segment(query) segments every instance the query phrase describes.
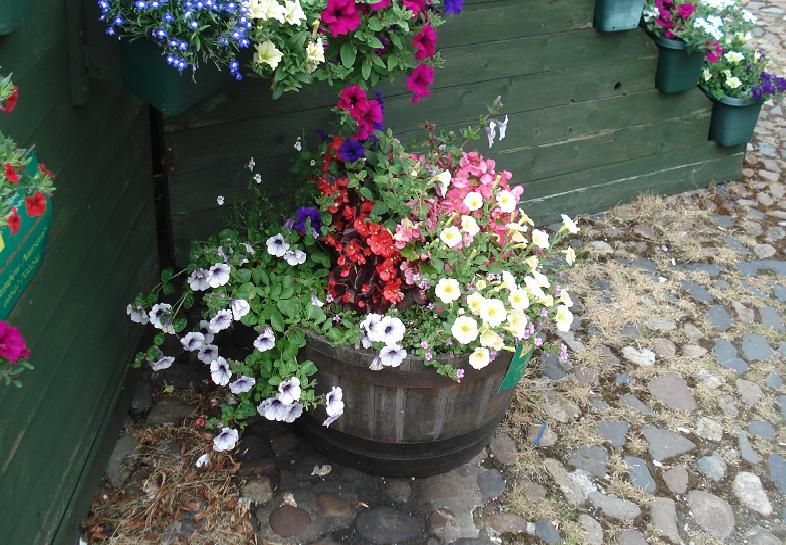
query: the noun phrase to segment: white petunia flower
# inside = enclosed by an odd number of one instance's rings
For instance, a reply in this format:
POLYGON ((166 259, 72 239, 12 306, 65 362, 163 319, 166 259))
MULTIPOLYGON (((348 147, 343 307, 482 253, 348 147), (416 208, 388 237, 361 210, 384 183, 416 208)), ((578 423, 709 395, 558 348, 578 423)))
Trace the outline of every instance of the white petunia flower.
POLYGON ((508 328, 512 331, 514 338, 521 339, 525 337, 527 332, 528 320, 527 315, 520 311, 514 310, 508 315, 508 328))
POLYGON ((196 460, 195 465, 198 468, 202 468, 207 467, 210 463, 211 459, 209 454, 206 453, 202 455, 196 460))
POLYGON ((214 334, 210 330, 209 321, 204 319, 200 321, 199 331, 203 334, 204 338, 204 343, 209 344, 213 342, 214 338, 214 334))
POLYGON ((210 273, 206 270, 202 268, 196 268, 191 274, 188 279, 189 284, 191 291, 205 291, 210 288, 210 273))
POLYGON ((727 78, 724 83, 728 88, 732 89, 736 89, 742 86, 742 82, 741 82, 740 78, 736 77, 737 76, 734 76, 727 78))
POLYGON ((454 338, 461 344, 468 344, 474 341, 478 336, 477 322, 472 317, 466 316, 458 316, 451 327, 451 332, 454 338))
POLYGON ((467 297, 467 304, 471 312, 476 315, 480 314, 482 307, 485 301, 485 297, 481 294, 477 292, 474 292, 467 297))
POLYGON ((555 318, 558 331, 565 332, 569 331, 571 325, 573 320, 573 315, 567 306, 563 304, 558 306, 555 318))
POLYGON ((229 382, 231 378, 231 370, 225 358, 219 356, 210 363, 211 378, 215 384, 222 386, 226 386, 229 382))
POLYGON ((429 180, 436 185, 437 193, 438 195, 443 196, 446 194, 451 182, 452 178, 451 174, 449 170, 446 170, 441 173, 434 176, 429 180))
POLYGON ((237 443, 239 436, 238 430, 224 427, 218 435, 213 439, 213 447, 216 452, 225 452, 234 449, 237 443))
POLYGON ((272 349, 275 345, 275 336, 273 331, 269 326, 265 326, 262 330, 259 336, 254 340, 253 345, 257 350, 261 352, 265 352, 272 349))
POLYGON ((216 201, 219 206, 223 206, 225 199, 223 195, 218 195, 216 199, 216 201))
POLYGON ((465 197, 463 201, 464 205, 471 211, 475 211, 479 209, 483 206, 483 196, 478 192, 470 191, 465 197))
POLYGON ((468 362, 471 367, 478 370, 483 368, 487 366, 490 362, 490 353, 488 349, 483 347, 476 347, 472 354, 469 357, 468 362))
POLYGON ((213 344, 205 344, 199 349, 197 358, 205 364, 210 364, 218 358, 219 356, 218 346, 213 344))
POLYGON ((573 248, 569 247, 565 252, 564 251, 565 255, 566 263, 570 266, 571 266, 575 263, 576 257, 575 251, 573 248))
POLYGON ((563 304, 569 308, 573 306, 573 302, 567 290, 562 290, 558 301, 562 304, 563 304))
POLYGON ((435 293, 442 302, 446 304, 450 304, 459 299, 461 295, 460 284, 456 279, 446 279, 444 278, 439 280, 435 288, 435 293))
POLYGON ((704 68, 702 72, 702 76, 704 81, 709 81, 711 78, 712 77, 710 72, 708 69, 704 68))
POLYGON ((291 405, 300 399, 301 393, 301 383, 297 377, 292 377, 289 379, 281 382, 278 386, 279 394, 278 396, 281 402, 286 405, 291 405))
POLYGON ((344 406, 342 399, 343 394, 341 388, 337 387, 333 387, 326 395, 325 402, 325 407, 327 418, 323 421, 322 426, 327 427, 336 420, 343 414, 344 406))
POLYGON ((235 394, 245 393, 251 391, 256 382, 254 378, 246 376, 241 376, 240 378, 233 382, 229 384, 230 391, 235 394))
POLYGON ((365 330, 367 336, 371 342, 375 342, 372 340, 379 335, 378 329, 384 316, 374 313, 370 313, 360 322, 360 326, 365 330))
POLYGON ((151 363, 151 367, 154 371, 158 371, 166 369, 172 366, 176 358, 169 356, 162 356, 156 361, 151 363))
POLYGON ((512 213, 516 208, 516 199, 513 193, 507 190, 502 190, 497 193, 496 198, 498 205, 500 209, 503 213, 512 213))
POLYGON ((209 276, 209 284, 211 288, 218 288, 223 286, 229 281, 231 268, 227 265, 223 263, 218 263, 210 267, 208 272, 209 276))
POLYGON ((158 329, 163 329, 161 320, 165 316, 171 311, 172 307, 170 304, 162 303, 156 303, 151 309, 148 315, 149 319, 151 325, 158 329))
POLYGON ((253 179, 256 184, 261 184, 262 180, 262 178, 261 174, 257 173, 255 175, 254 173, 253 179))
POLYGON ((186 351, 191 352, 198 351, 205 343, 205 338, 203 334, 199 332, 189 332, 181 339, 181 343, 186 351))
POLYGON ((528 297, 527 292, 524 288, 517 288, 511 292, 508 298, 512 308, 516 310, 521 311, 526 310, 529 306, 530 302, 528 297))
POLYGON ((281 23, 285 23, 285 8, 276 0, 249 0, 248 8, 250 17, 263 20, 274 19, 281 23))
POLYGON ((297 249, 293 251, 287 251, 284 256, 285 259, 290 266, 294 266, 299 265, 305 263, 307 256, 303 251, 297 249))
POLYGON ((736 64, 744 60, 745 58, 743 54, 739 52, 735 51, 729 51, 724 54, 725 59, 731 63, 736 64))
POLYGON ((543 249, 548 249, 550 244, 549 240, 549 236, 547 232, 535 228, 532 232, 532 241, 538 248, 543 249))
POLYGON ((562 226, 565 229, 570 233, 574 234, 578 233, 580 229, 578 227, 574 221, 568 216, 562 213, 561 217, 563 221, 562 226))
POLYGON ((462 242, 463 238, 459 229, 455 226, 451 226, 442 230, 439 236, 443 243, 445 243, 448 247, 453 248, 457 246, 462 242))
POLYGON ((300 4, 299 0, 286 0, 284 7, 285 13, 284 18, 287 23, 294 26, 298 26, 306 20, 306 16, 300 4))
POLYGON ((480 316, 486 324, 493 328, 495 328, 502 324, 507 317, 507 311, 503 302, 498 299, 487 299, 481 307, 480 316))
POLYGON ((306 59, 310 66, 316 69, 317 65, 325 62, 324 51, 324 45, 321 38, 316 38, 316 40, 309 42, 306 48, 306 59))
POLYGON ((322 308, 323 307, 325 303, 320 300, 317 296, 315 292, 311 292, 311 304, 320 308, 322 308))
POLYGON ((539 259, 536 255, 532 255, 525 259, 525 264, 533 270, 536 270, 539 264, 539 259))
POLYGON ((373 342, 381 342, 387 345, 394 345, 400 343, 403 339, 406 332, 406 329, 403 323, 399 318, 390 316, 385 316, 375 325, 369 335, 369 339, 373 342))
POLYGON ((499 141, 505 140, 506 136, 506 132, 509 119, 507 113, 503 121, 497 121, 497 125, 499 130, 499 141))
POLYGON ((506 270, 502 272, 502 283, 503 287, 509 291, 513 291, 517 288, 517 284, 516 279, 511 272, 506 270))
POLYGON ((490 329, 488 329, 482 332, 480 336, 480 341, 481 345, 492 349, 498 351, 502 349, 504 345, 503 338, 497 333, 490 329))
POLYGON ((461 218, 461 229, 471 237, 474 237, 479 231, 479 227, 475 218, 464 214, 461 218))
POLYGON ((232 322, 232 312, 228 309, 224 309, 219 311, 209 322, 210 331, 214 334, 227 329, 231 326, 232 322))
POLYGON ((288 405, 283 403, 279 396, 275 396, 264 400, 257 408, 257 412, 262 416, 271 421, 277 421, 292 422, 302 414, 303 406, 298 403, 293 403, 288 405))
POLYGON ((230 307, 234 320, 240 320, 250 312, 250 305, 246 300, 238 299, 230 301, 230 307))
POLYGON ((275 70, 284 55, 282 53, 271 40, 266 40, 263 42, 255 45, 254 61, 259 64, 266 64, 275 70))
POLYGON ((382 348, 379 353, 380 363, 386 367, 399 367, 407 355, 407 352, 400 346, 396 344, 389 344, 382 348))
POLYGON ((286 254, 290 247, 290 246, 285 240, 281 233, 267 239, 266 243, 268 253, 274 256, 278 257, 282 257, 286 254))
POLYGON ((531 272, 532 277, 538 285, 538 286, 542 288, 547 289, 551 286, 550 282, 547 276, 535 270, 531 272))
POLYGON ((134 304, 134 305, 129 304, 127 307, 127 314, 130 318, 132 322, 138 323, 142 325, 148 324, 150 320, 148 314, 142 306, 134 304))

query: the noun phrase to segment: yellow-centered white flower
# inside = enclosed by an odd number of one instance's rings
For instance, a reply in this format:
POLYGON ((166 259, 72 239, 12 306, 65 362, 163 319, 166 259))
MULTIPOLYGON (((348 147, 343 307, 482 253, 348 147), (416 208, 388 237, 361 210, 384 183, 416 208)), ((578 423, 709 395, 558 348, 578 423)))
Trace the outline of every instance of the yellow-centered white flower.
POLYGON ((498 299, 486 299, 481 307, 480 316, 486 324, 492 328, 495 328, 502 324, 507 317, 507 311, 503 302, 498 299))
POLYGON ((725 84, 728 88, 732 89, 736 89, 742 86, 742 82, 741 82, 740 78, 736 77, 737 76, 733 76, 726 79, 725 84))
POLYGON ((546 289, 550 287, 550 282, 548 277, 537 271, 532 271, 531 274, 534 279, 538 284, 542 288, 546 289))
POLYGON ((299 0, 286 0, 284 5, 285 13, 285 20, 289 25, 298 26, 306 20, 306 16, 302 8, 299 0))
POLYGON ((573 306, 573 302, 567 290, 562 290, 558 301, 568 307, 572 307, 573 306))
POLYGON ((478 192, 471 191, 473 192, 468 192, 463 201, 464 205, 471 211, 475 211, 479 209, 483 206, 483 199, 482 195, 478 192))
POLYGON ((512 213, 516 208, 516 201, 515 197, 513 193, 507 190, 502 190, 497 193, 496 198, 498 205, 500 209, 503 213, 512 213))
POLYGON ((461 295, 460 286, 458 281, 454 279, 443 279, 445 278, 439 280, 435 288, 435 292, 438 298, 445 304, 449 304, 457 300, 461 295))
POLYGON ((548 249, 550 244, 549 240, 549 236, 547 232, 535 228, 532 232, 532 241, 538 248, 543 249, 548 249))
POLYGON ((523 288, 517 288, 511 292, 508 298, 511 306, 514 309, 520 311, 526 310, 529 306, 530 302, 526 290, 523 288))
POLYGON ((482 279, 478 279, 475 283, 475 288, 479 290, 483 290, 487 288, 487 284, 486 280, 481 278, 482 279))
POLYGON ((529 269, 535 270, 539 264, 539 260, 537 256, 533 255, 532 255, 525 260, 525 264, 526 264, 531 268, 529 269))
POLYGON ((478 336, 478 329, 476 320, 468 316, 458 316, 451 327, 451 332, 454 338, 461 344, 468 344, 476 340, 478 336))
POLYGON ((578 226, 575 223, 568 215, 562 214, 561 217, 563 221, 562 226, 569 232, 573 234, 577 233, 579 230, 578 226))
POLYGON ((453 248, 457 246, 462 242, 463 238, 460 230, 457 227, 453 226, 443 230, 440 234, 440 238, 448 247, 453 248))
POLYGON ((565 332, 569 331, 571 325, 573 320, 573 315, 569 309, 566 305, 558 305, 555 317, 556 324, 558 331, 565 332))
POLYGON ((474 292, 467 297, 467 304, 471 312, 476 315, 479 315, 481 311, 483 303, 485 302, 485 297, 481 294, 477 292, 474 292))
POLYGON ((486 329, 481 333, 480 338, 480 343, 484 346, 492 349, 496 351, 501 351, 504 345, 504 341, 502 337, 496 332, 490 329, 486 329))
POLYGON ((724 54, 725 59, 731 63, 736 64, 744 60, 744 56, 742 53, 735 51, 729 51, 724 54))
POLYGON ((507 323, 508 327, 516 338, 520 339, 525 336, 528 323, 528 318, 523 312, 515 310, 510 312, 507 323))
POLYGON ((503 287, 509 291, 514 291, 517 287, 516 280, 512 273, 508 271, 502 271, 502 283, 503 287))
POLYGON ((566 262, 570 267, 574 264, 576 259, 576 255, 574 249, 571 247, 566 250, 565 251, 565 256, 566 262))
POLYGON ((461 229, 466 233, 473 237, 479 232, 479 227, 474 217, 466 215, 461 216, 461 229))
POLYGON ((274 43, 269 40, 263 42, 255 45, 256 51, 254 55, 254 60, 260 64, 268 64, 273 70, 277 67, 283 56, 281 51, 277 49, 274 43))
POLYGON ((271 18, 283 23, 285 22, 285 8, 276 0, 250 0, 249 5, 249 14, 252 18, 259 19, 264 21, 271 18))
POLYGON ((325 60, 324 53, 324 48, 323 44, 322 39, 318 37, 315 41, 309 43, 306 49, 306 61, 314 65, 322 64, 325 60))
POLYGON ((489 350, 483 347, 477 347, 474 351, 469 357, 468 361, 470 366, 477 370, 481 369, 487 366, 490 362, 490 354, 489 350))

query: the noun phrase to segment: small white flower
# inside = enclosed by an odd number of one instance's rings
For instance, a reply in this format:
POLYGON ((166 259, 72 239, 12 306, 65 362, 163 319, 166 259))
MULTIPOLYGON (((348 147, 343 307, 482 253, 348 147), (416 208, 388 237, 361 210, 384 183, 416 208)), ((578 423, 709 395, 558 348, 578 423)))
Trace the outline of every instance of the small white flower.
POLYGON ((563 221, 562 226, 565 230, 566 229, 569 233, 574 234, 578 233, 580 229, 578 227, 574 221, 568 216, 562 213, 561 217, 563 221))
POLYGON ((460 284, 456 279, 450 279, 442 278, 437 283, 435 290, 436 295, 444 304, 450 304, 459 299, 461 295, 460 284))
POLYGON ((271 349, 275 346, 275 336, 273 331, 270 327, 266 326, 257 338, 253 343, 254 347, 261 352, 265 352, 271 349))
POLYGON ((506 132, 509 119, 507 114, 506 113, 504 121, 498 121, 497 124, 499 131, 499 141, 505 140, 506 136, 506 132))
POLYGON ((535 228, 532 232, 532 240, 535 245, 539 248, 544 249, 548 249, 550 244, 549 240, 549 236, 547 232, 535 228))
POLYGON ((229 384, 230 391, 235 394, 245 393, 251 391, 256 382, 254 378, 246 376, 241 376, 240 378, 233 382, 229 384))
POLYGON ((191 352, 200 350, 205 343, 205 339, 204 335, 200 332, 189 332, 181 339, 181 343, 186 351, 191 352))
POLYGON ((744 60, 745 56, 741 53, 736 51, 729 51, 724 54, 725 59, 731 63, 736 64, 744 60))
POLYGON ((291 25, 298 26, 304 21, 306 20, 306 16, 300 4, 299 0, 286 0, 284 5, 285 13, 284 18, 287 23, 291 25))
POLYGON ((529 306, 530 302, 526 290, 522 288, 518 288, 510 292, 508 299, 513 309, 520 311, 526 310, 529 306))
POLYGON ((445 195, 451 182, 452 178, 450 171, 446 170, 441 173, 434 176, 430 179, 430 182, 435 183, 438 195, 443 196, 445 195))
POLYGON ((240 320, 250 312, 250 305, 246 300, 238 299, 230 301, 230 307, 234 320, 240 320))
POLYGON ((483 196, 479 192, 471 191, 465 197, 463 201, 464 205, 468 208, 469 211, 475 211, 479 209, 483 206, 483 196))
POLYGON ((218 346, 213 344, 205 344, 199 349, 197 358, 205 364, 210 364, 219 357, 218 346))
POLYGON ((210 267, 208 272, 209 276, 209 284, 211 288, 218 288, 223 286, 229 281, 231 268, 227 265, 223 263, 218 263, 210 267))
POLYGON ((150 323, 157 329, 163 329, 161 320, 165 316, 171 311, 172 307, 171 305, 164 303, 156 303, 151 309, 148 315, 150 323))
POLYGON ((302 141, 301 137, 298 137, 295 142, 293 146, 295 150, 299 152, 302 151, 302 141))
POLYGON ((210 463, 210 454, 206 453, 202 455, 196 460, 195 465, 198 468, 202 468, 207 467, 210 463))
POLYGON ((253 172, 254 169, 256 164, 253 156, 252 156, 249 161, 247 165, 248 169, 253 172))
POLYGON ((480 314, 480 312, 485 301, 484 297, 480 292, 475 292, 467 296, 467 304, 471 312, 476 315, 480 314))
POLYGON ((372 342, 382 342, 387 345, 394 345, 400 343, 403 339, 406 332, 406 329, 403 323, 399 318, 390 316, 385 316, 374 326, 372 331, 369 333, 369 337, 372 342))
POLYGON ((508 326, 515 338, 520 339, 524 338, 526 335, 526 331, 528 324, 528 318, 523 312, 514 310, 508 315, 508 326))
POLYGON ((271 40, 266 40, 263 42, 255 45, 254 61, 259 64, 266 64, 275 70, 283 57, 282 53, 271 40))
POLYGON ((569 308, 573 306, 573 302, 567 290, 562 290, 558 301, 563 304, 569 308))
POLYGON ((566 263, 570 266, 572 266, 575 262, 576 258, 576 254, 574 249, 570 247, 564 252, 565 254, 566 263))
POLYGON ((507 190, 502 190, 497 193, 496 198, 498 204, 500 209, 504 213, 512 213, 516 208, 516 200, 515 195, 511 192, 507 190))
POLYGON ((488 324, 491 328, 495 328, 502 324, 507 317, 507 311, 503 302, 498 299, 486 299, 481 307, 480 316, 486 324, 488 324))
POLYGON ((315 292, 311 292, 311 304, 320 308, 322 308, 323 307, 325 303, 320 300, 317 296, 315 292))
POLYGON ((379 353, 380 363, 386 367, 399 367, 407 355, 407 352, 400 346, 396 344, 389 344, 382 348, 379 353))
POLYGON ((538 285, 538 286, 542 288, 547 289, 551 286, 550 282, 547 276, 541 273, 534 269, 531 273, 532 277, 538 285))
POLYGON ((253 18, 260 19, 264 21, 270 18, 274 19, 281 23, 284 23, 286 14, 285 9, 277 0, 249 0, 248 5, 249 15, 253 18))
POLYGON ((221 206, 224 204, 225 200, 224 196, 222 195, 218 195, 216 199, 217 204, 220 206, 221 206))
POLYGON ((324 45, 321 38, 318 38, 313 41, 309 42, 306 48, 306 59, 310 66, 316 69, 317 65, 325 62, 324 51, 324 45))
POLYGON ((188 279, 189 284, 191 291, 205 291, 210 288, 210 273, 206 270, 202 268, 196 268, 191 274, 188 279))
POLYGON ((224 452, 232 450, 236 446, 239 436, 238 430, 224 427, 218 435, 213 439, 213 447, 216 452, 224 452))
POLYGON ((480 341, 481 345, 492 349, 498 351, 502 349, 504 345, 504 341, 502 337, 497 333, 490 329, 488 329, 482 332, 480 336, 480 341))
POLYGON ((477 322, 472 317, 466 316, 458 316, 451 327, 451 332, 454 338, 461 344, 468 344, 474 341, 478 336, 477 322))
POLYGON ((219 311, 209 322, 210 331, 214 334, 227 329, 231 326, 232 320, 232 312, 228 309, 224 309, 219 311))
POLYGON ((468 362, 471 367, 477 370, 481 369, 487 366, 490 362, 490 353, 488 349, 484 347, 476 347, 472 354, 469 357, 468 362))
POLYGON ((746 22, 755 24, 758 20, 756 16, 751 12, 747 10, 742 10, 742 12, 743 20, 746 22))
POLYGON ((569 307, 563 304, 558 306, 555 318, 558 331, 565 332, 569 331, 571 325, 573 320, 573 314, 569 311, 569 307))
POLYGON ((221 386, 226 386, 229 382, 231 378, 231 370, 225 358, 219 356, 210 364, 211 376, 214 383, 221 386))
POLYGON ((517 283, 515 278, 510 271, 506 270, 502 272, 502 283, 503 287, 509 291, 514 291, 517 287, 517 283))
POLYGON ((448 247, 453 248, 457 246, 462 242, 463 238, 460 230, 454 226, 443 229, 439 236, 443 243, 445 243, 448 247))
POLYGON ((127 314, 130 318, 132 322, 138 323, 142 325, 148 324, 150 320, 148 314, 142 306, 134 304, 134 305, 129 304, 127 307, 127 314))
POLYGON ((261 174, 258 173, 253 176, 253 179, 256 184, 261 184, 262 180, 261 174))
POLYGON ((479 227, 474 217, 466 215, 461 216, 461 229, 471 237, 474 237, 479 231, 479 227))
POLYGON ((487 136, 489 148, 492 148, 494 142, 496 137, 496 129, 497 123, 493 120, 489 120, 489 126, 485 127, 485 131, 487 136))
POLYGON ((301 250, 297 249, 293 251, 287 251, 284 256, 285 259, 290 266, 294 266, 299 265, 305 263, 307 256, 308 255, 301 250))
POLYGON ((169 356, 162 356, 156 361, 151 363, 151 367, 154 371, 158 371, 166 369, 170 367, 174 362, 176 358, 169 356))
POLYGON ((742 86, 742 82, 741 82, 740 78, 736 77, 737 76, 733 76, 726 79, 725 84, 729 89, 736 89, 742 86))
POLYGON ((290 247, 290 246, 285 240, 281 233, 267 239, 266 243, 268 253, 274 256, 278 257, 282 257, 286 254, 290 247))
POLYGON ((301 393, 301 383, 297 377, 292 377, 289 379, 281 382, 278 386, 279 394, 278 396, 281 402, 285 405, 291 405, 300 399, 301 393))

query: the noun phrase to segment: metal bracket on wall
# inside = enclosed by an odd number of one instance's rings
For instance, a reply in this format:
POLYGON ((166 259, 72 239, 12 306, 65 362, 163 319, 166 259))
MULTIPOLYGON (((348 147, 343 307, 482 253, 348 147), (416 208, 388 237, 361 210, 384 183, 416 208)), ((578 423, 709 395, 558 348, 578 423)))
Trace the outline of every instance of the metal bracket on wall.
POLYGON ((82 106, 87 103, 89 91, 89 79, 85 47, 86 43, 85 36, 83 3, 79 1, 65 0, 66 29, 69 63, 71 97, 73 105, 82 106))

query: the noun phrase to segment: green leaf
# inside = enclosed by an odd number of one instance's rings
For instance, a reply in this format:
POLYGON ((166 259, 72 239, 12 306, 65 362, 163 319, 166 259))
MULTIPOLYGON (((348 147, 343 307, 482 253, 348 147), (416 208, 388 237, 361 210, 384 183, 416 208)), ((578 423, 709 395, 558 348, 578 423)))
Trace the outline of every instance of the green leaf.
POLYGON ((362 78, 368 80, 371 73, 371 62, 370 62, 367 57, 363 62, 361 70, 362 78))
POLYGON ((282 313, 290 318, 295 319, 299 317, 300 311, 300 302, 296 299, 282 299, 277 302, 278 308, 282 313))
POLYGON ((383 201, 378 201, 372 206, 371 214, 378 216, 384 214, 389 210, 389 206, 383 201))
POLYGON ((341 61, 344 66, 348 68, 353 68, 356 59, 357 52, 354 46, 349 42, 345 42, 342 46, 340 50, 340 55, 341 61))
POLYGON ((277 331, 283 332, 285 327, 284 319, 281 313, 275 310, 271 315, 270 320, 272 328, 277 331))
POLYGON ((358 192, 364 197, 369 200, 373 200, 373 194, 369 188, 365 187, 358 188, 358 192))

